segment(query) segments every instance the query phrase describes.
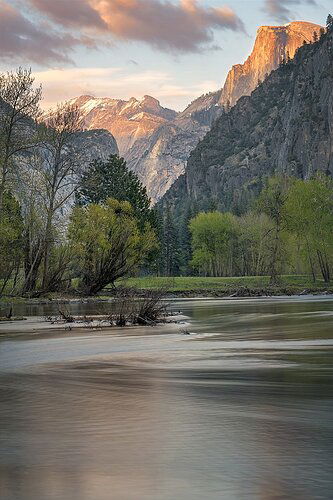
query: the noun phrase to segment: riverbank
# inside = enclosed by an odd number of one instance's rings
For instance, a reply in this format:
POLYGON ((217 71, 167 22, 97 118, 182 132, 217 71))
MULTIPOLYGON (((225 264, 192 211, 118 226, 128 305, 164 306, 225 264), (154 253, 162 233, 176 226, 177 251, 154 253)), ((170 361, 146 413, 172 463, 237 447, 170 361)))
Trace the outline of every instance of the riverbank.
POLYGON ((310 276, 282 275, 279 284, 274 286, 270 285, 268 276, 222 277, 150 277, 130 278, 117 282, 115 287, 106 287, 99 295, 92 297, 85 297, 79 296, 74 293, 58 294, 51 294, 38 298, 16 297, 0 297, 0 309, 4 315, 9 305, 22 303, 34 305, 46 305, 52 303, 66 304, 71 303, 80 303, 109 302, 116 298, 124 297, 128 292, 142 298, 151 290, 165 289, 164 298, 240 297, 264 297, 310 295, 333 295, 333 284, 328 284, 319 279, 314 283, 310 276))
POLYGON ((310 276, 285 275, 280 278, 278 285, 274 286, 270 285, 270 278, 266 276, 222 277, 153 277, 131 278, 123 281, 117 285, 124 288, 128 287, 137 289, 141 291, 158 289, 163 287, 167 290, 166 296, 175 298, 206 297, 263 297, 287 295, 333 294, 333 285, 325 283, 319 279, 314 283, 310 276))

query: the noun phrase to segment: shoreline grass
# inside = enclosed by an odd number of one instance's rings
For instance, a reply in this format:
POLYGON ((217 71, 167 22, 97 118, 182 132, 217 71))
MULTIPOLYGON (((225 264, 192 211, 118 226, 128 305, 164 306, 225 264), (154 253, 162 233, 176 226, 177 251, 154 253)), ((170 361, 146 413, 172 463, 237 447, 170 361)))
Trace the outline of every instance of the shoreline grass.
POLYGON ((328 284, 319 279, 314 283, 311 276, 297 275, 282 275, 279 284, 274 286, 270 285, 270 280, 269 276, 253 276, 231 277, 155 277, 151 276, 135 278, 130 278, 117 282, 117 287, 130 287, 137 288, 142 290, 160 288, 161 286, 168 287, 169 293, 181 293, 205 291, 226 293, 229 291, 234 291, 244 289, 260 290, 285 291, 287 288, 292 293, 301 293, 308 290, 315 292, 333 290, 333 285, 328 284))
POLYGON ((94 301, 109 300, 116 295, 121 296, 122 290, 137 290, 138 295, 143 294, 150 290, 165 289, 167 297, 202 297, 206 296, 219 297, 238 296, 243 297, 313 294, 327 293, 333 295, 333 284, 327 284, 320 278, 314 283, 311 276, 301 275, 282 275, 278 285, 273 286, 269 284, 269 276, 216 277, 165 277, 149 276, 123 279, 118 281, 115 287, 106 287, 99 295, 91 297, 85 297, 72 293, 54 293, 38 298, 4 296, 0 297, 0 306, 16 303, 26 303, 39 304, 51 301, 68 302, 72 300, 83 301, 94 301))

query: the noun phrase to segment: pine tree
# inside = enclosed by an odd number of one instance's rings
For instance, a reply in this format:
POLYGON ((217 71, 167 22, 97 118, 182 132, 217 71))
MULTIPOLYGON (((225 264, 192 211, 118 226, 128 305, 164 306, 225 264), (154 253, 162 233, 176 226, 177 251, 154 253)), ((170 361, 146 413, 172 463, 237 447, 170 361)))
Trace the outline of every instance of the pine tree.
POLYGON ((179 274, 178 258, 179 246, 177 239, 177 234, 176 229, 174 225, 172 212, 169 203, 165 207, 164 213, 162 215, 163 222, 162 223, 161 246, 162 247, 161 260, 161 271, 163 275, 168 276, 174 276, 179 274))
POLYGON ((156 224, 156 218, 155 211, 150 208, 150 201, 146 189, 142 184, 136 174, 127 168, 125 160, 117 155, 111 155, 105 162, 99 159, 92 162, 89 169, 83 175, 81 181, 76 193, 76 204, 82 206, 92 203, 97 204, 105 202, 106 199, 113 198, 119 201, 128 201, 134 209, 135 214, 141 223, 150 222, 155 228, 156 224))

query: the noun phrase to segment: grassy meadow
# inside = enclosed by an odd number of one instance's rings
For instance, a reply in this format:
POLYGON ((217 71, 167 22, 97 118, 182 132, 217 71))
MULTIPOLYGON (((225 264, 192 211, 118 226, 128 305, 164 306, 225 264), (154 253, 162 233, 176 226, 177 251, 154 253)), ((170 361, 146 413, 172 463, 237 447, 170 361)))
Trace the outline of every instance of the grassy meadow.
POLYGON ((281 277, 279 285, 273 287, 269 285, 270 278, 266 276, 223 277, 153 277, 151 276, 125 279, 117 282, 117 286, 130 287, 134 287, 140 289, 156 289, 162 287, 168 288, 169 293, 190 295, 192 291, 194 295, 206 292, 214 295, 220 293, 224 295, 231 294, 242 289, 250 289, 254 291, 268 290, 276 294, 282 293, 298 294, 304 291, 317 293, 331 289, 325 282, 319 279, 314 283, 311 276, 297 275, 285 275, 281 277))

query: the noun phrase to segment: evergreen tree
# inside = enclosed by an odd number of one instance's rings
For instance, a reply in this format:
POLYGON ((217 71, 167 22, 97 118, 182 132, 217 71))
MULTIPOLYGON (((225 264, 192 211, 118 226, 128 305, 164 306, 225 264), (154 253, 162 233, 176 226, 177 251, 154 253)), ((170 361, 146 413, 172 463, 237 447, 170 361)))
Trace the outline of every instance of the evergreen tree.
POLYGON ((327 18, 326 25, 328 33, 329 32, 333 30, 333 17, 330 13, 327 18))
POLYGON ((136 174, 128 169, 125 160, 117 155, 112 155, 105 161, 99 159, 92 162, 89 169, 83 175, 81 181, 76 193, 76 199, 77 205, 82 206, 93 203, 97 204, 105 202, 109 197, 121 201, 128 201, 133 208, 135 215, 142 224, 149 222, 155 227, 156 225, 156 218, 155 213, 150 207, 150 201, 146 189, 142 184, 136 174))
POLYGON ((162 216, 162 229, 160 234, 161 244, 161 262, 160 269, 162 274, 166 276, 174 276, 179 274, 179 242, 177 236, 177 231, 173 219, 173 215, 169 203, 166 206, 162 216))

